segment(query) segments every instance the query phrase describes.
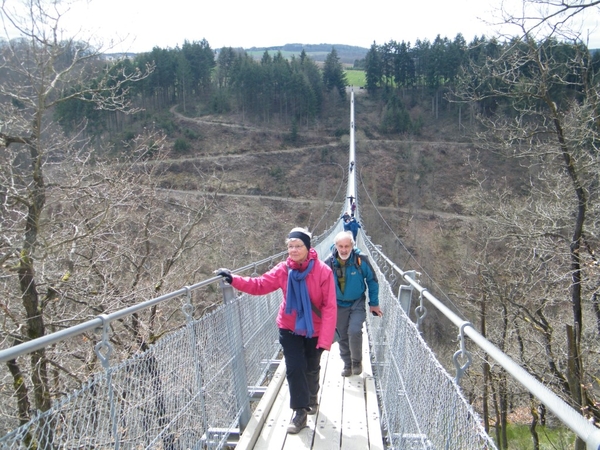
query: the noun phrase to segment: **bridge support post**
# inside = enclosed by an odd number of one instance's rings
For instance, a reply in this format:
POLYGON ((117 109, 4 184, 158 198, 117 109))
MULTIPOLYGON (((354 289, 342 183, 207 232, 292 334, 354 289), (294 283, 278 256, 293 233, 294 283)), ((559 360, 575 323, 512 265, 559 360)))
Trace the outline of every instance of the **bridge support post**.
POLYGON ((240 414, 239 424, 241 433, 249 422, 251 417, 250 402, 250 397, 248 394, 248 386, 243 344, 242 329, 235 293, 234 288, 230 285, 221 280, 220 285, 223 295, 224 302, 226 306, 226 314, 229 319, 226 322, 227 335, 231 337, 232 353, 232 373, 236 396, 237 403, 240 414))
MULTIPOLYGON (((410 283, 409 285, 401 285, 399 289, 398 296, 398 300, 402 308, 409 317, 410 314, 410 310, 412 299, 412 295, 414 288, 410 283)), ((406 271, 404 274, 414 280, 416 277, 416 271, 412 270, 410 271, 406 271)))

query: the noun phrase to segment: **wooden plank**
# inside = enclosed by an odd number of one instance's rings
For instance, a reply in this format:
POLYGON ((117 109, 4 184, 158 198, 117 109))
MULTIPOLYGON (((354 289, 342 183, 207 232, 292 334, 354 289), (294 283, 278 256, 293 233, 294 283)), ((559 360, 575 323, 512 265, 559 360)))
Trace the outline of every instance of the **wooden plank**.
POLYGON ((289 393, 287 381, 284 381, 279 391, 279 394, 273 404, 254 447, 254 450, 271 450, 283 448, 287 433, 287 427, 292 416, 292 413, 289 407, 289 393))
POLYGON ((319 391, 318 396, 319 409, 315 415, 309 415, 307 422, 312 434, 311 438, 311 442, 315 441, 314 440, 314 435, 316 431, 318 422, 318 418, 320 411, 320 406, 323 400, 323 388, 325 381, 325 377, 329 364, 330 352, 323 352, 320 363, 321 367, 320 374, 320 387, 319 391))
POLYGON ((236 450, 248 450, 253 449, 255 445, 274 403, 285 380, 285 363, 282 359, 265 392, 255 409, 249 422, 241 436, 239 441, 236 446, 236 450))
POLYGON ((372 367, 370 359, 370 350, 367 333, 364 331, 363 346, 363 374, 365 386, 366 411, 369 445, 369 450, 384 450, 384 445, 380 419, 380 412, 379 408, 375 382, 373 375, 372 367))
POLYGON ((341 375, 343 364, 339 356, 339 347, 335 342, 328 353, 327 363, 324 375, 324 380, 321 386, 321 401, 320 406, 316 420, 316 425, 312 447, 313 450, 339 450, 340 446, 341 423, 342 417, 342 402, 344 378, 341 375))
MULTIPOLYGON (((284 444, 282 448, 284 450, 310 449, 312 444, 314 431, 314 426, 315 420, 313 415, 309 415, 307 419, 307 426, 297 434, 287 434, 284 444)), ((278 446, 273 448, 279 448, 278 446)), ((288 394, 289 397, 289 391, 288 394)))
POLYGON ((345 379, 343 397, 343 413, 341 447, 342 450, 361 450, 368 449, 368 434, 366 416, 364 385, 364 381, 361 375, 355 375, 345 379))
POLYGON ((367 426, 368 430, 369 448, 371 450, 384 450, 384 445, 382 432, 381 428, 380 413, 374 378, 371 376, 365 378, 366 402, 367 426))
MULTIPOLYGON (((293 414, 289 407, 289 388, 286 380, 280 384, 279 394, 273 402, 254 447, 248 446, 246 450, 296 450, 300 448, 318 450, 384 450, 380 421, 380 415, 370 360, 368 337, 365 332, 363 336, 363 372, 360 376, 342 377, 343 363, 339 356, 339 348, 336 342, 329 352, 324 352, 321 362, 321 373, 320 406, 316 415, 308 416, 308 427, 295 435, 287 434, 287 427, 293 414)), ((281 378, 285 379, 283 372, 281 378)))

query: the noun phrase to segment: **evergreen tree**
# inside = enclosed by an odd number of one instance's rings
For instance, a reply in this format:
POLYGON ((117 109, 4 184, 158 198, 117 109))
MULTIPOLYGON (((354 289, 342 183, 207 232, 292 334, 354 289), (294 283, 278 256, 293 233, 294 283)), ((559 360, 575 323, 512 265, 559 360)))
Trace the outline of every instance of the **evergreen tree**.
POLYGON ((215 61, 214 53, 207 41, 204 39, 199 42, 192 42, 184 41, 181 51, 190 69, 190 73, 191 77, 189 85, 193 92, 196 96, 206 94, 209 90, 211 83, 211 74, 216 64, 215 61))
POLYGON ((331 52, 327 55, 323 70, 323 80, 325 88, 328 92, 332 90, 337 89, 341 98, 345 100, 346 94, 346 87, 348 84, 345 72, 340 60, 334 47, 331 52))
POLYGON ((224 47, 218 52, 217 61, 217 68, 216 72, 217 88, 224 88, 230 86, 232 80, 234 68, 237 57, 235 50, 231 47, 224 47))
POLYGON ((367 53, 365 58, 366 74, 366 88, 370 94, 374 93, 381 82, 382 76, 382 72, 381 59, 377 45, 374 42, 371 47, 367 53))

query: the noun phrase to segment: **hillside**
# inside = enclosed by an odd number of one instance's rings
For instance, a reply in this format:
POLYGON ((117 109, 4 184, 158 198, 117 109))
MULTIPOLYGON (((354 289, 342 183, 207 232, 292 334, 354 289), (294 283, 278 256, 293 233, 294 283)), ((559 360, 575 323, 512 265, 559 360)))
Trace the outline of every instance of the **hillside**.
MULTIPOLYGON (((339 219, 345 192, 344 176, 348 161, 348 128, 349 108, 341 108, 325 122, 300 129, 294 143, 290 139, 290 132, 286 127, 258 125, 240 121, 233 117, 215 117, 189 118, 175 112, 175 119, 182 130, 190 129, 202 137, 188 155, 172 162, 169 177, 164 180, 164 188, 186 192, 204 188, 219 193, 220 208, 228 214, 231 241, 243 245, 243 252, 232 252, 224 262, 223 255, 206 265, 238 267, 282 250, 284 236, 292 226, 306 226, 316 234, 322 233, 339 219), (217 174, 207 188, 201 184, 210 174, 217 174)), ((447 103, 437 118, 422 106, 430 103, 430 99, 414 100, 410 113, 416 121, 419 117, 424 125, 418 135, 382 135, 379 131, 380 107, 361 90, 355 96, 356 144, 360 215, 365 230, 403 270, 418 269, 424 280, 431 275, 444 293, 458 290, 456 272, 462 256, 466 251, 472 220, 464 193, 470 186, 470 167, 465 163, 477 153, 477 149, 458 129, 457 111, 447 103)), ((479 158, 498 176, 509 174, 518 182, 518 173, 504 169, 504 163, 493 156, 479 154, 479 158)), ((433 319, 431 333, 438 342, 447 345, 454 337, 454 330, 437 328, 433 319)))
POLYGON ((282 46, 264 47, 252 47, 244 50, 250 55, 258 59, 260 59, 266 50, 272 55, 280 51, 284 57, 288 58, 293 55, 299 56, 303 49, 309 57, 317 62, 324 62, 327 56, 334 47, 341 62, 346 66, 352 66, 356 60, 364 59, 369 49, 366 48, 341 44, 287 44, 282 46))
MULTIPOLYGON (((280 51, 285 58, 299 56, 303 49, 311 59, 319 63, 323 63, 328 55, 334 47, 341 62, 347 67, 353 66, 356 60, 364 59, 369 49, 363 47, 351 46, 343 44, 304 44, 294 43, 281 46, 241 48, 240 50, 244 51, 255 59, 260 60, 266 51, 273 55, 280 51)), ((117 60, 125 57, 131 59, 135 58, 136 53, 107 53, 103 56, 109 60, 117 60)), ((217 55, 220 49, 215 49, 217 55)))

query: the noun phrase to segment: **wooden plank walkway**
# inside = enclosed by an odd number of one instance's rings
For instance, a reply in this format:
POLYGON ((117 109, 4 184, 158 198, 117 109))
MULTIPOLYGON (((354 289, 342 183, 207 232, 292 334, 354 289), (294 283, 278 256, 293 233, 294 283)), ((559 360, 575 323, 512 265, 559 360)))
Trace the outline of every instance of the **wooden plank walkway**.
POLYGON ((308 427, 295 435, 287 434, 286 430, 293 414, 289 406, 289 394, 287 382, 285 378, 285 365, 282 361, 270 384, 255 410, 249 423, 236 446, 236 450, 294 450, 301 449, 324 450, 384 450, 379 411, 371 365, 366 331, 363 336, 363 372, 360 376, 341 377, 343 367, 337 343, 333 344, 331 351, 323 353, 321 364, 321 388, 319 394, 319 409, 316 415, 308 415, 308 427))

